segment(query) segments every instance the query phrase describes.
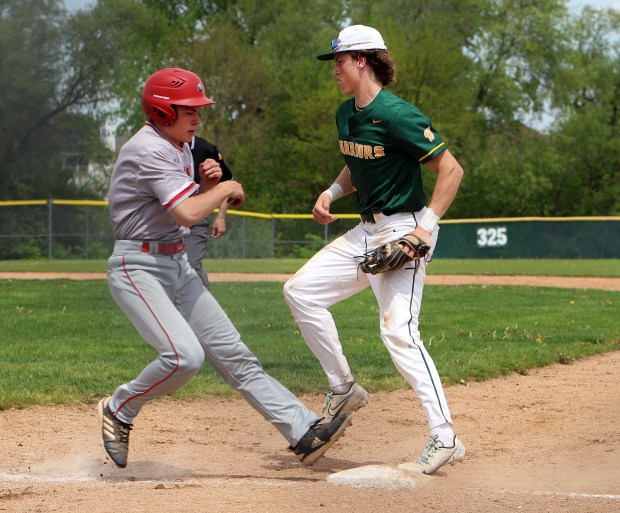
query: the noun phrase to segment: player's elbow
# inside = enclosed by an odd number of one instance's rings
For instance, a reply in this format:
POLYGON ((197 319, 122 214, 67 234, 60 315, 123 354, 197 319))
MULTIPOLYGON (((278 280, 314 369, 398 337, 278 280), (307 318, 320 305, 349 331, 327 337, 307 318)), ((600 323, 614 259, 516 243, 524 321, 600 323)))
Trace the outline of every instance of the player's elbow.
POLYGON ((453 180, 460 184, 464 174, 464 170, 463 169, 458 162, 455 161, 455 163, 452 172, 452 176, 453 180))
POLYGON ((176 223, 181 226, 190 228, 203 219, 197 209, 191 208, 191 205, 185 205, 186 201, 185 201, 172 210, 170 214, 176 223))
POLYGON ((193 226, 201 220, 198 216, 194 216, 177 213, 173 211, 171 214, 176 223, 181 226, 189 228, 193 226))
POLYGON ((450 183, 457 187, 458 187, 461 181, 464 174, 464 170, 457 160, 452 158, 448 161, 444 163, 447 165, 441 165, 437 174, 442 177, 446 182, 446 183, 450 183))

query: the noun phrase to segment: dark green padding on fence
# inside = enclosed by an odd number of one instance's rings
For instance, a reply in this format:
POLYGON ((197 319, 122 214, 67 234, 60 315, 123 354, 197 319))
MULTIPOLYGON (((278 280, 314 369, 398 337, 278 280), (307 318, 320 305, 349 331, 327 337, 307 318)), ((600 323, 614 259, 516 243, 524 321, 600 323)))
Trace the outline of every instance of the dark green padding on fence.
POLYGON ((440 234, 435 256, 445 258, 525 258, 581 259, 603 258, 607 259, 620 258, 620 220, 587 219, 589 220, 521 220, 517 221, 505 220, 476 220, 471 222, 455 221, 440 223, 440 234))

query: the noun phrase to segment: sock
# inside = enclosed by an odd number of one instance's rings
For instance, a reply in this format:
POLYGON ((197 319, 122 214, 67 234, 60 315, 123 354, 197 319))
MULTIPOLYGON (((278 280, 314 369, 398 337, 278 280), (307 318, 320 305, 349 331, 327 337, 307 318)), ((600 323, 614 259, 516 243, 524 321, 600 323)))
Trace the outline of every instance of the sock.
POLYGON ((444 447, 453 447, 454 443, 454 439, 455 435, 451 423, 447 423, 442 424, 431 429, 431 435, 437 435, 438 439, 442 443, 444 447))
POLYGON ((354 382, 350 382, 352 383, 345 383, 332 387, 331 388, 332 392, 337 395, 345 394, 349 392, 354 382))

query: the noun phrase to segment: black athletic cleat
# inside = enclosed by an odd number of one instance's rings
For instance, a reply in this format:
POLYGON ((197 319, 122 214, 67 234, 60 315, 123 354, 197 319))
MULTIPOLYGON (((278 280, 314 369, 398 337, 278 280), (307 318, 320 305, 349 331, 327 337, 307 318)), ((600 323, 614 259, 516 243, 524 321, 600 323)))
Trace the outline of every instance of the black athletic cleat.
POLYGON ((333 444, 337 440, 343 435, 346 429, 351 423, 351 417, 349 413, 343 412, 330 422, 321 424, 321 418, 316 422, 302 438, 295 447, 289 447, 290 450, 294 452, 303 465, 308 466, 313 465, 333 444))
POLYGON ((121 468, 125 468, 127 464, 129 432, 132 428, 132 424, 127 424, 115 418, 108 406, 109 397, 99 401, 98 410, 102 425, 102 438, 104 449, 115 464, 121 468))

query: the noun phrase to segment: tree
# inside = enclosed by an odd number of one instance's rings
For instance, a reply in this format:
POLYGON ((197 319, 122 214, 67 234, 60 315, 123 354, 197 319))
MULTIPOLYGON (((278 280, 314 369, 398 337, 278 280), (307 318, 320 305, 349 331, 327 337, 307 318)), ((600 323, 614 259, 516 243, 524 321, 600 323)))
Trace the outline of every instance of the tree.
MULTIPOLYGON (((323 79, 332 71, 313 58, 329 43, 343 17, 344 9, 342 2, 315 1, 302 4, 284 0, 261 4, 260 10, 252 0, 214 1, 186 0, 172 3, 159 0, 144 0, 145 4, 163 18, 167 18, 176 31, 168 41, 167 57, 178 66, 188 67, 203 77, 207 94, 217 103, 202 110, 206 122, 201 134, 216 142, 224 152, 235 173, 249 192, 245 208, 257 210, 288 211, 307 210, 310 201, 333 175, 333 169, 325 167, 326 153, 335 161, 339 155, 333 135, 333 117, 338 100, 333 83, 323 79), (329 98, 329 105, 323 102, 324 92, 329 98)), ((156 58, 151 61, 154 71, 163 65, 163 60, 156 58)))
MULTIPOLYGON (((2 195, 12 198, 78 194, 67 162, 112 161, 101 149, 99 131, 108 115, 118 116, 124 134, 142 126, 141 88, 148 75, 164 67, 185 67, 199 73, 216 104, 205 108, 202 134, 217 143, 248 192, 246 209, 279 212, 309 212, 319 192, 329 185, 342 166, 333 116, 343 97, 332 77, 332 65, 315 60, 343 26, 356 22, 379 28, 397 62, 398 82, 389 88, 427 113, 465 169, 462 188, 447 215, 453 217, 536 215, 608 214, 618 212, 620 86, 617 12, 586 11, 571 19, 564 0, 537 2, 533 0, 312 0, 307 2, 238 0, 98 0, 91 9, 69 17, 57 1, 11 0, 0 3, 0 82, 4 90, 0 103, 0 145, 7 157, 0 170, 6 185, 2 195), (556 119, 547 133, 539 133, 525 124, 533 116, 547 115, 550 108, 556 119)), ((353 197, 335 203, 337 212, 352 211, 353 197)), ((435 175, 426 172, 425 183, 432 189, 435 175)))
POLYGON ((3 92, 0 107, 0 144, 3 154, 0 170, 4 187, 0 197, 13 199, 46 197, 66 192, 73 170, 70 163, 79 164, 73 156, 87 157, 100 148, 97 119, 88 115, 84 109, 96 94, 98 84, 89 76, 89 70, 77 65, 66 44, 75 34, 65 12, 57 1, 30 0, 19 1, 4 1, 0 7, 0 86, 3 92))
POLYGON ((558 69, 555 77, 553 91, 553 105, 559 113, 552 132, 557 153, 561 156, 562 166, 553 177, 554 189, 554 214, 569 215, 618 215, 620 211, 620 41, 617 36, 620 31, 620 13, 612 10, 600 11, 585 9, 581 16, 575 19, 569 27, 569 40, 564 49, 565 65, 558 69))

